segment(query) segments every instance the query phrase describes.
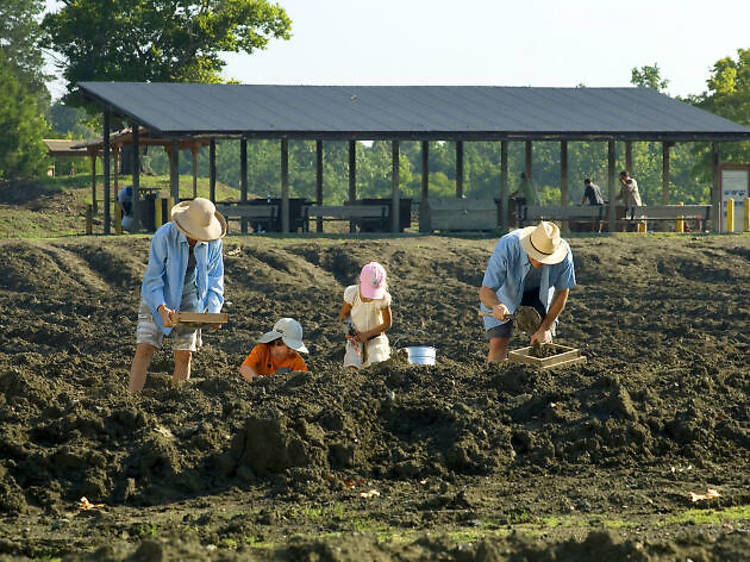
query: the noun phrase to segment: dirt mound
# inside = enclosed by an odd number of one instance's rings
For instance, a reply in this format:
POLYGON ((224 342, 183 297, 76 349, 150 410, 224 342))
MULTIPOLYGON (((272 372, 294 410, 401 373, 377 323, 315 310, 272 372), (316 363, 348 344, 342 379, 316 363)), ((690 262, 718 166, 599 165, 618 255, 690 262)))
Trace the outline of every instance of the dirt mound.
MULTIPOLYGON (((687 487, 722 486, 722 495, 711 505, 730 506, 749 501, 746 476, 750 431, 748 343, 746 334, 749 238, 651 238, 573 239, 578 284, 561 321, 557 342, 582 349, 588 363, 557 371, 539 371, 523 364, 485 365, 486 343, 476 316, 478 284, 493 242, 428 238, 364 242, 230 239, 226 243, 227 310, 231 321, 222 331, 204 336, 206 346, 195 358, 193 381, 176 390, 166 384, 173 364, 168 349, 156 353, 145 392, 133 397, 125 389, 133 348, 140 277, 145 269, 149 241, 141 239, 3 244, 8 258, 0 266, 0 304, 4 311, 0 338, 0 513, 14 514, 46 513, 58 518, 82 496, 120 510, 236 491, 283 502, 335 501, 366 483, 395 499, 381 515, 389 525, 418 526, 437 516, 436 525, 470 520, 488 504, 510 521, 529 512, 625 506, 668 511, 686 507, 687 487), (437 366, 410 366, 394 360, 354 374, 340 366, 344 348, 336 318, 345 285, 355 282, 360 265, 375 258, 388 268, 395 324, 389 336, 395 345, 428 344, 438 347, 437 366), (257 337, 283 315, 300 318, 310 350, 310 373, 278 375, 247 385, 235 372, 257 337), (479 481, 489 485, 496 500, 477 500, 455 488, 479 481), (668 480, 668 490, 653 498, 638 483, 668 480), (555 482, 579 481, 586 474, 587 490, 564 490, 555 482), (413 486, 433 487, 412 500, 403 489, 413 486)), ((522 546, 530 557, 577 557, 584 547, 615 558, 648 552, 595 535, 575 544, 562 541, 553 549, 522 546)), ((240 538, 262 536, 279 515, 253 517, 240 538)), ((472 548, 473 560, 492 560, 495 552, 520 552, 514 543, 472 548)), ((326 557, 332 542, 299 546, 299 552, 326 557)), ((378 544, 366 546, 386 559, 396 551, 378 544)), ((416 552, 448 552, 452 547, 420 545, 416 552)), ((292 546, 275 552, 279 559, 295 557, 292 546)))

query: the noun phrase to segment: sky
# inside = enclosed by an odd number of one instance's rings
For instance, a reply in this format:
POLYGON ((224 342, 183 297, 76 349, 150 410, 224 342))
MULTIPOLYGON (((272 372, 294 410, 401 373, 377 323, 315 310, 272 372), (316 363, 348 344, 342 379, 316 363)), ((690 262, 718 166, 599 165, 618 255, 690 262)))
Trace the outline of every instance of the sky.
MULTIPOLYGON (((289 41, 273 40, 266 50, 248 54, 227 53, 224 77, 248 84, 358 85, 493 85, 497 86, 614 87, 630 85, 631 69, 656 63, 669 83, 666 91, 673 96, 703 93, 714 62, 727 56, 736 58, 737 48, 750 48, 750 0, 629 0, 621 3, 604 0, 353 0, 277 0, 292 19, 292 37, 289 41)), ((56 98, 64 90, 60 83, 51 86, 56 98)), ((51 8, 57 2, 46 0, 51 8)))

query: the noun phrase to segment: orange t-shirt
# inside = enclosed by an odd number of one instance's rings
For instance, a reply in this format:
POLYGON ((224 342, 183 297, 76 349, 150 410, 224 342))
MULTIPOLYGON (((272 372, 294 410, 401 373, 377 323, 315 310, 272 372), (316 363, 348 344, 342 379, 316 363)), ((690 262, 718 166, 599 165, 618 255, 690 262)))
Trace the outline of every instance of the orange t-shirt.
POLYGON ((285 367, 295 371, 308 371, 307 367, 304 361, 298 352, 292 350, 292 355, 282 360, 277 360, 273 358, 270 352, 269 345, 261 343, 256 345, 245 359, 242 364, 251 367, 258 375, 265 376, 271 375, 280 368, 285 367))

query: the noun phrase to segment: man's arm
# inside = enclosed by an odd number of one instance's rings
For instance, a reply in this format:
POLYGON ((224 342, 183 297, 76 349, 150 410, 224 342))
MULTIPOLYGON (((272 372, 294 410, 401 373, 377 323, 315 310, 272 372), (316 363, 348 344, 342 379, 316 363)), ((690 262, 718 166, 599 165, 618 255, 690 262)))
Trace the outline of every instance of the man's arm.
POLYGON ((504 321, 509 312, 508 308, 498 299, 496 291, 484 285, 482 285, 479 292, 480 302, 492 311, 492 316, 501 321, 504 321))
POLYGON ((560 313, 564 310, 570 292, 569 288, 556 291, 549 309, 545 317, 542 321, 538 330, 531 337, 531 343, 532 345, 538 341, 542 343, 547 343, 551 342, 551 337, 550 330, 560 313))

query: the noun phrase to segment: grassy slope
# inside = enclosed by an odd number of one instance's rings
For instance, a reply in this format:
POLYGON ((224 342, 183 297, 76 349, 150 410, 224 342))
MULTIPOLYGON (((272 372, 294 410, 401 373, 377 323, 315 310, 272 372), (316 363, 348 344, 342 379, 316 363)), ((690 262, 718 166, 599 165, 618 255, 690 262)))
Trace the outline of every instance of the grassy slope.
MULTIPOLYGON (((86 206, 92 202, 89 174, 52 178, 42 178, 31 182, 0 185, 0 238, 33 238, 77 235, 85 233, 85 218, 86 206)), ((141 186, 162 188, 163 193, 169 191, 169 176, 141 176, 141 186)), ((239 190, 217 182, 216 189, 217 200, 239 199, 239 190)), ((97 179, 97 197, 99 201, 99 212, 94 219, 94 232, 100 231, 103 217, 101 199, 103 195, 102 179, 100 175, 97 179)), ((184 197, 192 197, 192 176, 180 176, 180 195, 184 197)), ((209 185, 208 178, 198 178, 198 196, 209 197, 209 185)), ((119 187, 130 184, 130 176, 120 178, 119 187)))

